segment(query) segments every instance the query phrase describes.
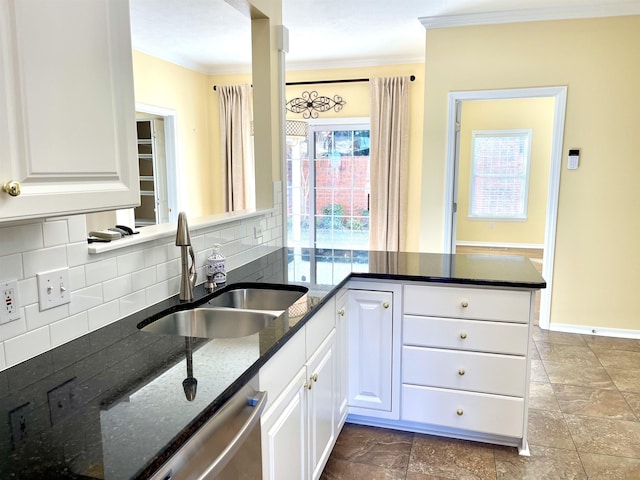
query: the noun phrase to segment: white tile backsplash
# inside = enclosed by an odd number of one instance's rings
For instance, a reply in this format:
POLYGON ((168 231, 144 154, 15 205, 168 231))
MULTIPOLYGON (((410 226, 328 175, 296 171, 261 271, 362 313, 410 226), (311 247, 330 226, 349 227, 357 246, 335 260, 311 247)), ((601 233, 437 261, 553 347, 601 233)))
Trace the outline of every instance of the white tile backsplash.
POLYGON ((38 222, 32 224, 22 225, 11 227, 0 227, 0 237, 2 240, 0 243, 0 256, 2 256, 34 250, 43 248, 44 244, 42 230, 42 222, 38 222))
POLYGON ((156 283, 157 281, 156 267, 150 267, 140 270, 136 271, 131 274, 132 282, 132 286, 133 290, 141 290, 152 285, 156 283))
POLYGON ((67 217, 67 221, 68 227, 69 242, 83 242, 87 239, 87 234, 86 221, 84 215, 78 215, 74 216, 67 217))
POLYGON ((50 324, 51 345, 55 347, 81 336, 89 332, 88 313, 85 311, 77 315, 71 316, 57 322, 50 324))
POLYGON ((139 291, 126 296, 119 299, 120 311, 121 316, 125 316, 129 315, 146 307, 146 296, 145 291, 139 291))
POLYGON ((144 254, 142 250, 139 250, 134 252, 128 253, 117 257, 117 269, 118 275, 123 275, 137 271, 143 269, 145 265, 144 262, 144 254))
POLYGON ((14 254, 0 257, 0 281, 15 280, 23 277, 22 268, 22 256, 18 254, 14 254))
POLYGON ((96 330, 113 322, 122 317, 120 314, 119 303, 118 301, 112 301, 98 306, 87 311, 89 330, 92 331, 96 330))
POLYGON ((87 286, 86 281, 85 271, 85 267, 83 264, 82 266, 72 267, 69 270, 69 282, 71 290, 78 290, 87 286))
POLYGON ((75 314, 80 312, 97 306, 103 303, 102 284, 98 284, 70 292, 70 297, 71 301, 69 305, 70 307, 70 314, 75 314))
MULTIPOLYGON (((175 237, 162 238, 97 254, 88 254, 86 223, 84 214, 37 221, 31 223, 0 228, 0 280, 18 279, 21 319, 0 326, 0 370, 7 368, 89 332, 93 331, 178 293, 180 284, 180 248, 175 246, 175 237), (69 266, 70 304, 39 312, 36 274, 69 266)), ((238 267, 267 253, 270 247, 282 247, 282 203, 280 182, 274 182, 274 210, 261 215, 191 230, 192 245, 197 259, 198 283, 205 281, 204 264, 214 244, 221 243, 221 251, 227 259, 227 270, 238 267), (263 228, 263 237, 254 239, 254 226, 263 228)))
POLYGON ((51 349, 51 344, 49 327, 48 325, 39 329, 31 331, 19 336, 10 339, 4 342, 6 362, 8 366, 14 365, 45 352, 51 349))
POLYGON ((43 228, 44 246, 46 247, 62 245, 69 243, 69 234, 68 223, 66 219, 62 220, 52 220, 43 222, 43 228))
MULTIPOLYGON (((157 280, 162 281, 167 280, 173 277, 180 275, 181 271, 181 263, 178 259, 157 265, 157 280)), ((191 262, 190 258, 188 261, 191 262)))
POLYGON ((85 277, 87 286, 88 286, 100 283, 116 278, 118 274, 117 258, 113 258, 88 264, 85 267, 85 277))
POLYGON ((69 316, 69 308, 68 304, 62 305, 42 311, 40 311, 38 302, 24 307, 27 329, 28 331, 35 330, 49 324, 67 317, 69 316))
MULTIPOLYGON (((33 303, 37 303, 39 299, 38 298, 37 281, 36 277, 32 277, 18 282, 18 305, 29 305, 33 303)), ((70 288, 74 288, 71 285, 70 288)))
POLYGON ((24 308, 21 308, 21 316, 19 320, 18 320, 3 324, 0 324, 0 340, 4 341, 5 340, 21 335, 27 332, 26 321, 25 317, 24 308))
POLYGON ((133 291, 131 274, 123 276, 107 281, 103 283, 103 298, 106 303, 129 294, 133 291))
POLYGON ((67 266, 66 250, 65 246, 56 246, 58 247, 45 248, 43 249, 30 251, 23 254, 23 265, 25 277, 31 277, 37 275, 35 274, 52 270, 56 270, 67 266))

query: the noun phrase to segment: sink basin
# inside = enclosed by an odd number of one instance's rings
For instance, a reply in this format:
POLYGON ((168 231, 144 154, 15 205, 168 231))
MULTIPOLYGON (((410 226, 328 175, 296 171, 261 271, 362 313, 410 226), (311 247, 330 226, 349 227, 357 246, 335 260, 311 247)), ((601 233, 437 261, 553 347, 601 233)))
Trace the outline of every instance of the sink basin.
POLYGON ((247 287, 239 286, 236 288, 232 288, 211 299, 207 304, 212 307, 224 307, 228 308, 282 312, 290 307, 307 293, 308 289, 304 287, 284 286, 282 288, 264 287, 247 287))
POLYGON ((268 313, 242 310, 207 308, 195 308, 171 313, 141 328, 142 331, 163 334, 171 334, 191 337, 214 338, 235 338, 247 336, 256 333, 268 326, 271 321, 278 316, 268 313))

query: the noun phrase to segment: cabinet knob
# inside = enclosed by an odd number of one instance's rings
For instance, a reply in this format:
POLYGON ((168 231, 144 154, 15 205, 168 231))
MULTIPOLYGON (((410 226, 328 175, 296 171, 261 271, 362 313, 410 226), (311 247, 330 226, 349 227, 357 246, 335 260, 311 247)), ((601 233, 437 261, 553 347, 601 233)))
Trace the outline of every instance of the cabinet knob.
POLYGON ((310 381, 306 382, 305 381, 304 387, 309 390, 313 389, 312 388, 312 382, 310 381))
POLYGON ((10 196, 15 197, 19 196, 21 192, 21 187, 20 183, 16 181, 11 180, 7 182, 2 186, 2 190, 10 195, 10 196))
POLYGON ((345 310, 346 309, 342 308, 338 311, 338 313, 340 316, 344 316, 345 314, 345 310))
POLYGON ((387 301, 383 302, 382 306, 384 307, 382 308, 388 309, 390 306, 389 302, 385 302, 387 301))
POLYGON ((462 416, 464 413, 462 408, 458 408, 456 412, 458 416, 462 416))
POLYGON ((460 304, 462 308, 467 308, 469 304, 468 301, 469 300, 462 300, 460 304))
POLYGON ((467 333, 463 331, 463 332, 460 333, 460 338, 464 340, 465 339, 467 338, 467 333))
POLYGON ((462 368, 461 367, 458 371, 458 374, 461 376, 465 375, 465 370, 462 368))
POLYGON ((311 377, 310 379, 314 382, 317 382, 318 378, 318 374, 316 373, 314 373, 311 377))

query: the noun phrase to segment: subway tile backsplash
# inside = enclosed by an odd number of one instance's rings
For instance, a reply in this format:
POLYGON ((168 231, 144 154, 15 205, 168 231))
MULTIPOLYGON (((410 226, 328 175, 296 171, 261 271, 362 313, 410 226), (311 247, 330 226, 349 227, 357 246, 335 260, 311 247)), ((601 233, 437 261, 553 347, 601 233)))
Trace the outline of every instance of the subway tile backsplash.
MULTIPOLYGON (((93 255, 88 253, 86 222, 84 214, 66 217, 41 220, 30 223, 0 228, 0 281, 17 279, 21 319, 0 325, 0 371, 8 368, 179 293, 180 251, 171 237, 93 255), (39 312, 36 274, 64 267, 69 267, 70 303, 39 312)), ((226 258, 228 271, 237 268, 283 245, 283 224, 282 187, 280 182, 275 182, 273 196, 275 202, 273 211, 259 216, 227 222, 216 226, 191 228, 192 245, 196 254, 198 283, 205 281, 204 264, 214 244, 219 243, 226 258), (255 227, 262 229, 262 237, 255 238, 255 227)))

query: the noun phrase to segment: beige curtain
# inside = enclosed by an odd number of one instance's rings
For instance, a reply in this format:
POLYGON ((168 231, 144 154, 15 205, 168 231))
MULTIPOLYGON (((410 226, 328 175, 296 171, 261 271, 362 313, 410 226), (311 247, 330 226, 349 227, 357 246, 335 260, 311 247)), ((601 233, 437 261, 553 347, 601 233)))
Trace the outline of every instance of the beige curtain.
POLYGON ((234 211, 255 208, 255 183, 253 145, 253 138, 251 134, 252 117, 251 112, 251 85, 238 85, 236 86, 217 86, 220 115, 220 128, 221 134, 222 156, 226 181, 225 204, 227 211, 234 211))
POLYGON ((402 251, 406 244, 406 231, 408 156, 409 120, 409 77, 404 77, 370 79, 371 98, 370 159, 371 198, 370 205, 370 249, 375 250, 402 251))

